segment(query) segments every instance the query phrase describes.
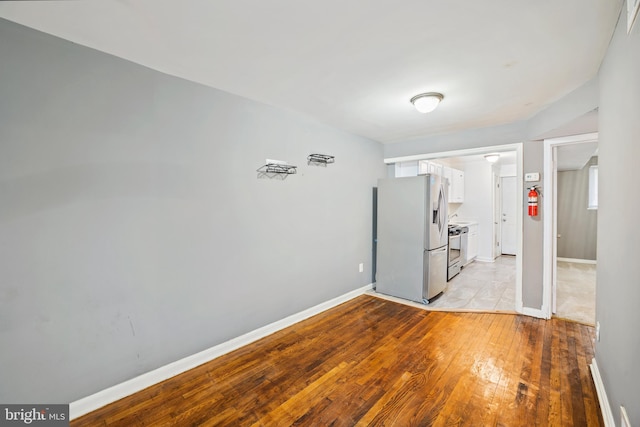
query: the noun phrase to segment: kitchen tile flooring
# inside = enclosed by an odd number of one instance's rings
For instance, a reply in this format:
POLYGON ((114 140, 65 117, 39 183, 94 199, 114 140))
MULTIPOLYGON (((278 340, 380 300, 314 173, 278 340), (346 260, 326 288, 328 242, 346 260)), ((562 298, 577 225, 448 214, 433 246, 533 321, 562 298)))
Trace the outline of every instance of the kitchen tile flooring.
MULTIPOLYGON (((370 291, 371 295, 431 310, 458 311, 515 312, 516 257, 512 256, 501 256, 493 262, 471 262, 458 275, 448 282, 444 293, 426 305, 380 294, 370 291)), ((593 325, 595 321, 595 265, 565 262, 559 261, 558 268, 557 313, 553 316, 593 325)))
POLYGON ((463 268, 459 274, 449 281, 443 294, 428 304, 429 308, 463 309, 493 311, 515 311, 516 260, 514 256, 501 256, 493 262, 482 262, 474 261, 463 268))
POLYGON ((442 294, 427 305, 411 302, 405 300, 376 293, 371 291, 372 295, 428 309, 448 311, 498 311, 515 312, 515 277, 516 265, 514 256, 501 256, 493 262, 482 262, 474 261, 462 269, 460 273, 447 283, 447 286, 442 294))

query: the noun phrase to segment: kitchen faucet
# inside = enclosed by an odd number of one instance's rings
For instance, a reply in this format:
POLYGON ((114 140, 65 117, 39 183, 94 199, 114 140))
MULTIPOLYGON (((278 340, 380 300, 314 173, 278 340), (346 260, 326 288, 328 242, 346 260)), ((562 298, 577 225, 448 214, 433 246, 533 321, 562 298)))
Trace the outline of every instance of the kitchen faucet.
POLYGON ((449 221, 450 220, 457 216, 457 213, 455 213, 453 214, 448 216, 449 221))

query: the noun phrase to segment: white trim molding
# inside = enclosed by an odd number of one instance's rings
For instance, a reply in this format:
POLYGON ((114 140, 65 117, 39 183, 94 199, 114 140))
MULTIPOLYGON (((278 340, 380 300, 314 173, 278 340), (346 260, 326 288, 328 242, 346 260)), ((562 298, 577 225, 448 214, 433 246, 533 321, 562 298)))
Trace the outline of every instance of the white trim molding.
POLYGON ((352 291, 287 317, 205 350, 156 369, 73 402, 70 405, 70 421, 90 412, 170 378, 194 368, 241 347, 301 321, 364 294, 374 286, 370 284, 361 288, 352 291))
POLYGON ((521 307, 518 311, 522 314, 533 317, 544 319, 548 319, 547 314, 546 315, 547 311, 544 307, 542 309, 538 309, 527 307, 521 307))
POLYGON ((474 148, 464 148, 443 152, 436 152, 413 155, 408 155, 404 156, 383 158, 384 164, 392 164, 402 162, 437 159, 449 157, 469 156, 472 155, 486 154, 494 152, 514 151, 520 149, 523 143, 514 143, 512 144, 508 144, 493 146, 486 146, 474 148))
POLYGON ((597 264, 597 260, 580 259, 570 258, 557 257, 557 261, 566 262, 576 263, 587 264, 591 264, 595 265, 597 264))
POLYGON ((598 366, 595 358, 593 358, 590 367, 599 402, 602 413, 603 418, 605 427, 614 427, 616 426, 613 414, 607 397, 606 392, 602 378, 600 374, 598 366))
POLYGON ((626 0, 627 10, 627 33, 630 33, 635 23, 638 13, 640 9, 640 0, 626 0))
POLYGON ((495 259, 491 257, 483 257, 477 256, 474 260, 479 262, 488 263, 495 263, 495 259))
POLYGON ((543 142, 544 163, 543 168, 543 172, 545 195, 546 200, 543 204, 542 209, 543 219, 543 309, 547 312, 544 318, 550 318, 555 307, 556 270, 557 250, 557 221, 555 213, 556 187, 556 182, 554 172, 557 168, 554 164, 554 148, 561 146, 587 142, 591 142, 598 141, 598 133, 590 133, 588 134, 576 135, 558 138, 546 139, 543 142))

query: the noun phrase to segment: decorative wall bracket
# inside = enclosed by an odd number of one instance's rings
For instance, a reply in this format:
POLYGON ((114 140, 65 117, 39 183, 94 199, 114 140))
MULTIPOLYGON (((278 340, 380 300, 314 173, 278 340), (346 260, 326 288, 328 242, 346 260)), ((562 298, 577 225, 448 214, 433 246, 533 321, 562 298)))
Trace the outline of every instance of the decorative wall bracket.
POLYGON ((310 165, 314 164, 315 165, 321 165, 326 166, 327 164, 334 163, 335 161, 335 157, 330 155, 318 154, 310 154, 307 158, 308 164, 310 165))
POLYGON ((295 166, 282 163, 268 163, 257 169, 259 179, 260 178, 274 178, 285 179, 288 175, 297 174, 297 167, 295 166))

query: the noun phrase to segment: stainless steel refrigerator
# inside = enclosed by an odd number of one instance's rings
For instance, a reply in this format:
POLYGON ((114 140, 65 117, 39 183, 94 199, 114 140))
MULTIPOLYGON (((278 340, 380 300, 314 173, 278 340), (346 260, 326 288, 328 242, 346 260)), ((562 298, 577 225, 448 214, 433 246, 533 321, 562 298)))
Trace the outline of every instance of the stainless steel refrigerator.
POLYGON ((444 290, 447 282, 448 207, 446 196, 447 180, 438 175, 429 174, 413 177, 382 179, 378 181, 376 281, 376 291, 381 293, 422 303, 426 303, 444 290))

